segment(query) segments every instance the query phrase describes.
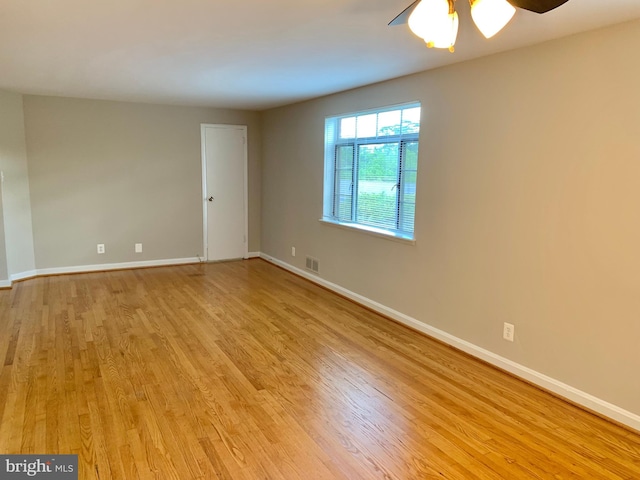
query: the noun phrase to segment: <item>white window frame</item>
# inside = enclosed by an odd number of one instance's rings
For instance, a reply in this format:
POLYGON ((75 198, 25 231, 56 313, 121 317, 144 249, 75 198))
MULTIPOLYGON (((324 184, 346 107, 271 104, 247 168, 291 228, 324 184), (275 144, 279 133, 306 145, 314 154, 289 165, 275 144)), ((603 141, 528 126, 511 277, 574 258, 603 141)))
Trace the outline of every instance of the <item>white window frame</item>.
POLYGON ((413 169, 402 170, 402 164, 406 152, 405 147, 408 142, 416 142, 419 146, 419 130, 415 132, 385 135, 378 136, 378 124, 376 124, 376 136, 358 137, 356 132, 352 138, 340 138, 340 123, 342 119, 414 108, 422 108, 419 102, 410 103, 342 114, 325 118, 325 164, 323 208, 322 222, 348 229, 353 229, 367 233, 405 242, 414 243, 415 239, 415 207, 412 221, 413 229, 409 231, 401 228, 387 228, 357 222, 358 174, 358 150, 360 146, 375 144, 388 143, 398 145, 398 179, 396 201, 397 206, 396 221, 397 227, 404 215, 401 211, 404 197, 406 172, 415 172, 417 190, 417 167, 413 169), (336 212, 335 196, 339 176, 337 169, 338 148, 353 146, 351 194, 349 194, 352 212, 350 219, 340 218, 340 212, 336 212))

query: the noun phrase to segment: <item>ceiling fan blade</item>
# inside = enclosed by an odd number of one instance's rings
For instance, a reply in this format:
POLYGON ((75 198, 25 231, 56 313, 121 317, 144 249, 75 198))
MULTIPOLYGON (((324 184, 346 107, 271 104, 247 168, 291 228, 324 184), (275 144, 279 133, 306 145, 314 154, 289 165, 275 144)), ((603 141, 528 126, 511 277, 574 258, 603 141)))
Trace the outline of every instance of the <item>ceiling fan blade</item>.
POLYGON ((390 22, 389 22, 388 26, 392 26, 406 24, 410 15, 420 2, 422 0, 416 0, 398 15, 390 22))
POLYGON ((558 7, 567 2, 569 0, 507 0, 512 6, 520 8, 541 14, 545 13, 558 7))

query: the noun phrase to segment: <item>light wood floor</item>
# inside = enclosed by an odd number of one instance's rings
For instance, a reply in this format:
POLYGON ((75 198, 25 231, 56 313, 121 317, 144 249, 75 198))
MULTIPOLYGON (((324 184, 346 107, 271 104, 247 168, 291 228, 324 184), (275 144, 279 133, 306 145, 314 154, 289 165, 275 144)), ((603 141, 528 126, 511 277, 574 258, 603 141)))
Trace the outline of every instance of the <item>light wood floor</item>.
POLYGON ((452 349, 383 318, 261 260, 43 278, 17 283, 11 291, 0 291, 0 438, 0 453, 78 453, 81 479, 354 479, 387 478, 517 479, 521 478, 640 479, 640 437, 599 419, 452 349))

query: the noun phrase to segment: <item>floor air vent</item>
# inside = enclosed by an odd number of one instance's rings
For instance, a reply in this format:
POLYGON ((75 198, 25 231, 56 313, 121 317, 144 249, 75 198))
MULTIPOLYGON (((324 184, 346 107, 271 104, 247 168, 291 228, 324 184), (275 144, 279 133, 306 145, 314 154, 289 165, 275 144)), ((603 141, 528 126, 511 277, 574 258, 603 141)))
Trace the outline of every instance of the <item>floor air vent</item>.
POLYGON ((316 273, 320 272, 319 271, 319 261, 316 259, 312 257, 307 256, 306 259, 306 269, 307 269, 316 273))

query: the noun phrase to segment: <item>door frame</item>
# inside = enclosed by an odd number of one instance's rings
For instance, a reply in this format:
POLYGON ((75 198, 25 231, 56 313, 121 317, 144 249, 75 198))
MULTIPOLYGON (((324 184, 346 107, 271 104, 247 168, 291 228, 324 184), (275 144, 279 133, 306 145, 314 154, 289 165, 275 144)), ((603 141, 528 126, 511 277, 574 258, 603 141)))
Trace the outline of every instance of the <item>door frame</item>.
POLYGON ((243 141, 244 149, 243 153, 244 159, 243 171, 244 181, 243 211, 244 215, 244 259, 248 259, 248 160, 248 152, 247 125, 225 124, 206 124, 202 123, 201 128, 202 191, 203 231, 203 255, 204 261, 209 261, 208 243, 207 186, 207 167, 205 130, 210 127, 228 129, 240 129, 243 131, 244 143, 243 141))

